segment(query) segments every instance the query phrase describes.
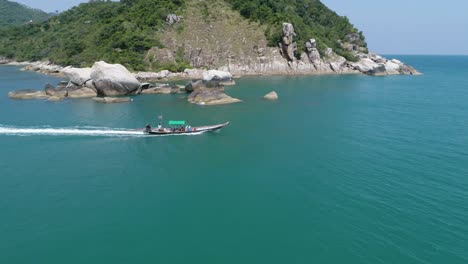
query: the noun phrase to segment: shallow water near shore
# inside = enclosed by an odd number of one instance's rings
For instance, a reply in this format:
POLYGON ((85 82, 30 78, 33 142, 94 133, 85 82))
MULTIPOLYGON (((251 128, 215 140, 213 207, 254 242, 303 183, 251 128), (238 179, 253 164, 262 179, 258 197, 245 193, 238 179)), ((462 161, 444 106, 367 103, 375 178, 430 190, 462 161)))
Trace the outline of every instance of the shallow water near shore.
POLYGON ((396 56, 423 72, 424 76, 400 76, 372 77, 359 75, 295 77, 248 77, 237 80, 237 85, 225 89, 229 95, 241 99, 243 103, 220 106, 198 106, 187 103, 185 95, 148 95, 135 97, 132 103, 106 105, 84 99, 55 102, 9 100, 7 92, 17 89, 40 89, 46 82, 57 83, 61 79, 30 72, 21 72, 18 67, 0 66, 0 235, 0 263, 346 263, 468 263, 468 223, 468 56, 396 56), (167 119, 186 120, 195 126, 232 122, 219 133, 172 137, 148 137, 121 132, 143 127, 148 122, 156 123, 159 113, 167 119), (279 101, 267 101, 261 97, 272 90, 278 91, 279 101))

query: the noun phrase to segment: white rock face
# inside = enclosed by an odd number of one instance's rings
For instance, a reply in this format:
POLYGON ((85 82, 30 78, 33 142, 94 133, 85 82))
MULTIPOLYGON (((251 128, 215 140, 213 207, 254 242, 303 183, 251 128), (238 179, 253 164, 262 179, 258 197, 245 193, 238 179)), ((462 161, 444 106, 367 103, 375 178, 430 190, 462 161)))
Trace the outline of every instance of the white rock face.
POLYGON ((101 61, 95 63, 92 68, 91 79, 93 79, 94 85, 99 95, 107 96, 111 96, 124 95, 130 94, 138 90, 141 84, 125 67, 119 64, 109 64, 105 62, 101 61))
POLYGON ((91 75, 92 69, 90 68, 75 68, 70 66, 61 70, 62 73, 72 82, 77 85, 82 85, 84 84, 91 79, 91 75))
POLYGON ((338 73, 342 72, 345 67, 346 63, 346 59, 345 58, 340 56, 336 56, 333 60, 329 62, 331 68, 334 72, 338 73))
POLYGON ((372 60, 368 58, 361 58, 359 62, 355 63, 353 63, 354 68, 364 73, 371 71, 379 67, 379 65, 372 60))
POLYGON ((223 71, 215 70, 208 70, 210 71, 203 72, 203 80, 207 81, 216 80, 228 80, 232 79, 232 77, 231 73, 223 71))
POLYGON ((400 68, 399 64, 397 64, 391 61, 387 61, 385 64, 385 68, 389 75, 390 74, 400 74, 400 68))

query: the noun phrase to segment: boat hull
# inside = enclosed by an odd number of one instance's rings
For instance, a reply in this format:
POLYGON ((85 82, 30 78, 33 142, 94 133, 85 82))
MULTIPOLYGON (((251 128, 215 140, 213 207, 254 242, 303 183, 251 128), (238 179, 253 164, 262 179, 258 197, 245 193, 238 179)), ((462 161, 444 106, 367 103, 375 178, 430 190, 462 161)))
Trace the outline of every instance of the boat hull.
POLYGON ((167 128, 159 129, 153 129, 149 131, 143 131, 147 134, 152 135, 181 135, 198 134, 208 132, 212 132, 217 131, 223 128, 229 124, 229 122, 225 122, 227 123, 210 126, 192 127, 192 131, 171 131, 173 130, 167 128))

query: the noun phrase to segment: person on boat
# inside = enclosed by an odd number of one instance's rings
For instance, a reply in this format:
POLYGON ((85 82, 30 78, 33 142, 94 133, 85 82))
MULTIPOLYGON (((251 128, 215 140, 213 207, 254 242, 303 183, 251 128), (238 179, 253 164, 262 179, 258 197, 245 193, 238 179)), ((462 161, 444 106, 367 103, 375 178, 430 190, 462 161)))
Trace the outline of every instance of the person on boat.
POLYGON ((159 123, 157 129, 158 127, 159 132, 160 131, 162 130, 162 126, 161 123, 159 123))
POLYGON ((147 124, 145 128, 146 133, 147 132, 151 132, 152 129, 150 124, 147 124))

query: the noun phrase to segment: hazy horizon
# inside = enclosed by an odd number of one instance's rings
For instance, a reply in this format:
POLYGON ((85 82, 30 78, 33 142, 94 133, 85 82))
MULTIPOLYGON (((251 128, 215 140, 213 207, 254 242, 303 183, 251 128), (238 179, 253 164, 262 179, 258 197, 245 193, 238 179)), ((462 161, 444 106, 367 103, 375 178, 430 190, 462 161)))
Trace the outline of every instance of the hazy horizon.
MULTIPOLYGON (((468 1, 456 0, 447 0, 442 4, 419 0, 414 1, 396 0, 389 2, 366 0, 359 0, 351 2, 344 2, 340 0, 322 0, 323 3, 340 15, 347 16, 351 22, 360 30, 364 32, 370 51, 381 54, 406 55, 468 55, 468 48, 465 44, 468 40, 468 19, 465 15, 465 10, 468 10, 468 1)), ((48 0, 16 0, 30 7, 42 9, 47 12, 64 11, 87 0, 61 0, 60 2, 48 0)))

